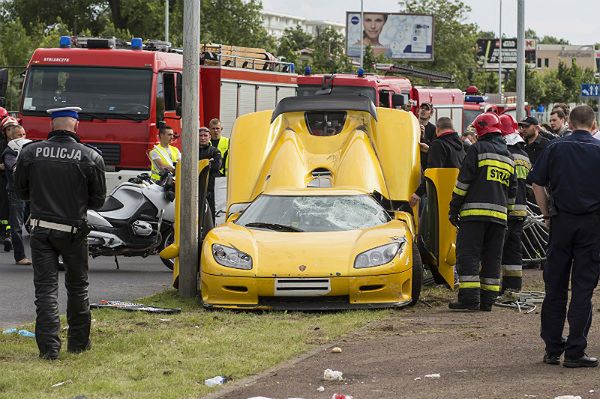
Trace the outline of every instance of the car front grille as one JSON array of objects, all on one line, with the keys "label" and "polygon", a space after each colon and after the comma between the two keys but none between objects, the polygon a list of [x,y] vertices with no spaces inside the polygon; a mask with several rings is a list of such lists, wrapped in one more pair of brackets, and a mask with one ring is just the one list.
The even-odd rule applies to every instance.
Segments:
[{"label": "car front grille", "polygon": [[275,285],[274,296],[292,297],[301,296],[305,297],[327,295],[331,290],[330,278],[280,278],[275,280]]}]

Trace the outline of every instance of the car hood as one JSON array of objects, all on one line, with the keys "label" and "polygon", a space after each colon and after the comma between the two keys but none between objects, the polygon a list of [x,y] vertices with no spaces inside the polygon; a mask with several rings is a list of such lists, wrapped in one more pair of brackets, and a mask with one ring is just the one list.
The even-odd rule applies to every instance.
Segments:
[{"label": "car hood", "polygon": [[[250,229],[230,223],[215,228],[209,232],[204,242],[202,258],[212,259],[211,248],[213,244],[220,244],[235,248],[250,255],[253,261],[253,270],[241,270],[219,266],[215,261],[202,263],[204,273],[262,277],[315,277],[381,274],[382,268],[386,268],[386,273],[398,272],[410,268],[410,263],[404,260],[407,246],[412,244],[412,237],[407,236],[411,234],[403,221],[394,220],[382,225],[367,229],[336,232],[280,232],[258,229]],[[407,240],[403,249],[403,253],[392,262],[378,267],[362,269],[353,269],[354,258],[360,253],[373,248],[403,239]],[[390,263],[394,263],[394,270],[389,270]]]}]

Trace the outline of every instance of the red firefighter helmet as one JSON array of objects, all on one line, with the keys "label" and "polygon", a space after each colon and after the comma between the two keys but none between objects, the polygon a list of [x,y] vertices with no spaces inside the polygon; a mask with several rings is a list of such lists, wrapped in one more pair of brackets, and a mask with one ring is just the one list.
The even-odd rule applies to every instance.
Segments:
[{"label": "red firefighter helmet", "polygon": [[499,117],[493,113],[484,113],[477,116],[471,125],[476,129],[477,136],[482,136],[489,133],[501,133],[501,126]]},{"label": "red firefighter helmet", "polygon": [[499,117],[500,121],[501,128],[501,132],[503,136],[514,133],[518,133],[518,125],[516,121],[511,115],[507,114],[504,114]]},{"label": "red firefighter helmet", "polygon": [[9,115],[7,110],[5,108],[1,107],[0,108],[0,121],[1,121],[6,117]]}]

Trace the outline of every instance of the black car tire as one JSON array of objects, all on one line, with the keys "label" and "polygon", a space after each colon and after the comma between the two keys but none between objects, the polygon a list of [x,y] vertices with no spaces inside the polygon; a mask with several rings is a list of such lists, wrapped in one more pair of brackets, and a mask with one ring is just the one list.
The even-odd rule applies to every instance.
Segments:
[{"label": "black car tire", "polygon": [[415,242],[413,242],[412,249],[413,262],[412,277],[412,282],[411,301],[408,306],[412,306],[416,305],[419,300],[422,287],[423,279],[423,266],[418,247]]}]

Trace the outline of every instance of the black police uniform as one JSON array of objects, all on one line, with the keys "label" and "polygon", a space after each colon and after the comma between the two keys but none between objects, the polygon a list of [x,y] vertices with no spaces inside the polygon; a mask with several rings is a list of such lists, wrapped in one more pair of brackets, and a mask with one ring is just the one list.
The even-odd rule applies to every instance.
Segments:
[{"label": "black police uniform", "polygon": [[461,167],[450,205],[449,219],[455,224],[460,219],[456,246],[457,261],[456,265],[459,281],[458,302],[449,304],[452,309],[475,309],[490,310],[500,290],[500,270],[502,250],[507,220],[508,207],[514,205],[517,184],[513,158],[507,148],[506,143],[499,133],[489,133],[479,137],[477,142],[469,148]]},{"label": "black police uniform", "polygon": [[521,240],[523,232],[524,222],[527,215],[527,194],[526,179],[528,174],[531,169],[531,164],[526,152],[523,149],[523,142],[512,145],[508,145],[508,149],[511,153],[514,159],[515,167],[515,171],[517,178],[517,190],[514,208],[509,210],[508,217],[508,228],[506,233],[502,256],[502,291],[509,289],[516,291],[520,291],[522,287],[522,251]]},{"label": "black police uniform", "polygon": [[222,161],[221,154],[217,147],[208,144],[208,145],[199,147],[199,160],[206,159],[213,159],[210,165],[209,179],[208,183],[207,194],[207,200],[209,204],[211,211],[213,222],[214,225],[215,221],[215,217],[216,213],[215,206],[215,177],[220,176],[220,172]]},{"label": "black police uniform", "polygon": [[22,199],[29,200],[32,223],[31,243],[37,315],[35,328],[36,338],[41,358],[56,359],[60,350],[61,342],[59,337],[60,325],[58,306],[58,255],[62,257],[66,269],[65,280],[67,291],[68,351],[79,352],[89,348],[89,339],[91,319],[88,297],[88,259],[86,213],[88,208],[97,209],[103,205],[106,193],[104,160],[96,150],[81,143],[74,133],[67,131],[52,131],[46,141],[34,142],[24,146],[18,158],[15,176],[15,190]]},{"label": "black police uniform", "polygon": [[[439,136],[429,144],[429,148],[426,168],[460,168],[463,160],[466,154],[463,144],[460,140],[457,132],[447,132]],[[423,177],[421,184],[415,193],[421,197],[426,193],[426,185]]]},{"label": "black police uniform", "polygon": [[[587,336],[592,322],[592,307],[591,298],[599,280],[600,268],[600,177],[597,168],[600,163],[600,142],[585,131],[576,130],[571,135],[551,141],[534,165],[527,182],[550,188],[553,205],[550,228],[550,239],[546,262],[543,274],[546,292],[541,313],[541,336],[545,343],[547,355],[559,356],[565,351],[565,359],[578,359],[583,356],[587,345]],[[561,341],[566,315],[569,323],[569,335],[566,345]],[[571,299],[567,316],[566,313],[570,275],[572,279]]]}]

